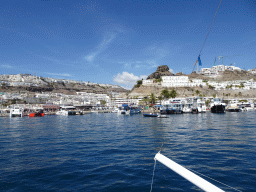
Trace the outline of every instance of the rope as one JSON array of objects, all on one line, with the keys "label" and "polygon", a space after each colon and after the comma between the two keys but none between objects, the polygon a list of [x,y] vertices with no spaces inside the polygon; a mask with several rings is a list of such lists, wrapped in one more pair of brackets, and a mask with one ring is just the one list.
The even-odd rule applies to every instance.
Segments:
[{"label": "rope", "polygon": [[150,192],[152,192],[153,181],[154,175],[156,164],[156,158],[155,160],[153,172],[152,180],[151,184],[151,188]]},{"label": "rope", "polygon": [[188,168],[185,169],[191,170],[190,171],[198,174],[208,178],[223,185],[228,187],[237,191],[241,192],[243,192],[239,190],[228,185],[218,181],[212,178],[201,173],[195,171]]}]

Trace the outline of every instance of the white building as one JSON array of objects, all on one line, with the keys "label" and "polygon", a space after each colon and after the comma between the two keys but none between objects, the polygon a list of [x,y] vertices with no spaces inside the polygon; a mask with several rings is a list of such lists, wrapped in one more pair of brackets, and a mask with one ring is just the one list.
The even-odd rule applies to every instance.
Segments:
[{"label": "white building", "polygon": [[202,68],[201,67],[200,74],[205,75],[211,76],[212,75],[219,75],[220,73],[226,71],[224,70],[232,71],[236,71],[234,70],[241,71],[241,69],[240,68],[235,66],[231,66],[217,65],[218,66],[214,66],[210,68]]},{"label": "white building", "polygon": [[143,80],[142,83],[142,85],[147,86],[153,85],[154,81],[153,83],[153,79],[146,79],[148,80]]},{"label": "white building", "polygon": [[203,85],[201,86],[206,86],[206,83],[201,79],[189,79],[188,76],[163,76],[162,79],[162,83],[161,83],[163,87],[189,87],[198,86]]}]

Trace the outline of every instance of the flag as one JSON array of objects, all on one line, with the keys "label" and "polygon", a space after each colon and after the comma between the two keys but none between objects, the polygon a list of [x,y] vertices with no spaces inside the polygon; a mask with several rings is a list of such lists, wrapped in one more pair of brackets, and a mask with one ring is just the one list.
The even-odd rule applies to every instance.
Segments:
[{"label": "flag", "polygon": [[215,66],[216,58],[215,56],[214,66]]},{"label": "flag", "polygon": [[200,55],[198,57],[198,61],[200,67],[202,65],[200,57]]}]

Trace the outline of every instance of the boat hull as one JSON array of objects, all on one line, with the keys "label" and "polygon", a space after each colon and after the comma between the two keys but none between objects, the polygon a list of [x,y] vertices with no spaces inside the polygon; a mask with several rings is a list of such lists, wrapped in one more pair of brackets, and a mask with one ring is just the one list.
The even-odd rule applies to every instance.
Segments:
[{"label": "boat hull", "polygon": [[178,109],[166,109],[164,110],[160,110],[160,114],[181,114],[184,112],[182,110]]},{"label": "boat hull", "polygon": [[225,106],[223,105],[215,105],[211,107],[211,112],[214,113],[225,113]]},{"label": "boat hull", "polygon": [[29,117],[43,117],[44,115],[44,113],[33,113],[29,114]]},{"label": "boat hull", "polygon": [[225,111],[230,112],[241,112],[242,110],[238,108],[233,108],[235,109],[228,109]]},{"label": "boat hull", "polygon": [[143,114],[144,117],[158,117],[158,115],[156,114]]}]

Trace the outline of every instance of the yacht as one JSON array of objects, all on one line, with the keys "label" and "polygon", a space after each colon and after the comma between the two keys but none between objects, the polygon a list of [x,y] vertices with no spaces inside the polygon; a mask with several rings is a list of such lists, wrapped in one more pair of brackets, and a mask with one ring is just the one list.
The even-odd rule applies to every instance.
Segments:
[{"label": "yacht", "polygon": [[254,110],[254,104],[252,103],[242,103],[238,104],[238,107],[243,111],[250,111]]},{"label": "yacht", "polygon": [[227,112],[240,112],[243,110],[239,107],[239,103],[237,101],[233,100],[231,100],[227,106],[226,109]]}]

